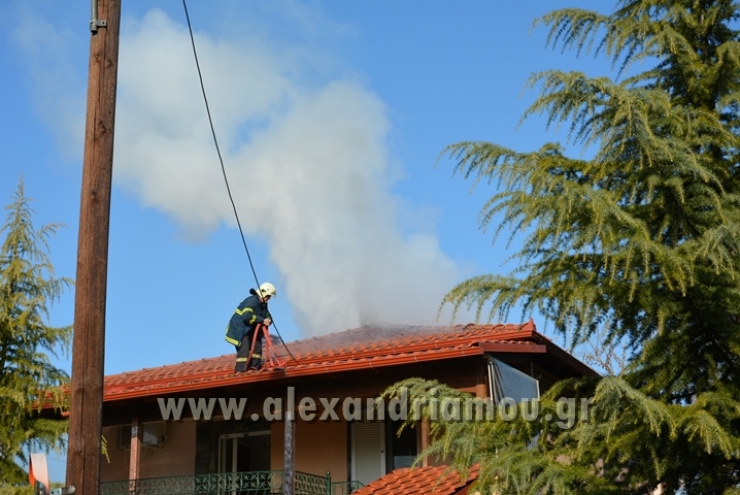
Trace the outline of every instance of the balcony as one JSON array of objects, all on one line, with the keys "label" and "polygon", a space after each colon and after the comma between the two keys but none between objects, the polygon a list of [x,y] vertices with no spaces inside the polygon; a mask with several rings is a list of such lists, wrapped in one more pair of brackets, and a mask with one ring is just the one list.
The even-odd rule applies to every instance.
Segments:
[{"label": "balcony", "polygon": [[[147,478],[130,481],[118,481],[101,483],[99,495],[278,495],[283,493],[283,470],[272,471],[255,471],[245,472],[152,478]],[[320,476],[296,471],[294,485],[295,495],[348,495],[364,485],[357,481],[341,482],[332,482],[330,473]]]}]

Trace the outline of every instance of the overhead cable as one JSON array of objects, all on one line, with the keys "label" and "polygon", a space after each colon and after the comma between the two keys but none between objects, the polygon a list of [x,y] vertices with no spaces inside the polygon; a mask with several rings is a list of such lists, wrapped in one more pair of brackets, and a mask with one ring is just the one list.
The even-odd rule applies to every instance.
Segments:
[{"label": "overhead cable", "polygon": [[[186,0],[183,0],[183,6],[188,27],[192,48],[199,79],[202,94],[204,101],[213,140],[220,164],[223,177],[243,244],[256,285],[259,289],[260,284],[239,218],[238,213],[231,191],[216,133],[204,84],[202,73],[199,62],[192,26],[186,2]],[[276,324],[273,319],[273,325],[277,334],[286,350],[292,359],[297,362],[280,334]]]}]

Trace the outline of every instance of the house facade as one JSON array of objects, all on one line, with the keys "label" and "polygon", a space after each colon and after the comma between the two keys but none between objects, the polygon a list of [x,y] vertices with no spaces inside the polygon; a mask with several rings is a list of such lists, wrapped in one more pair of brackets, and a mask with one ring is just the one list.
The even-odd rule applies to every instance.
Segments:
[{"label": "house facade", "polygon": [[[377,402],[380,393],[395,382],[414,377],[435,380],[480,398],[494,397],[502,377],[526,396],[544,391],[561,378],[594,374],[592,370],[537,332],[533,321],[519,325],[393,326],[368,326],[275,346],[274,353],[284,366],[234,374],[234,354],[107,376],[104,384],[103,429],[107,453],[101,468],[101,494],[280,493],[284,477],[295,471],[296,493],[348,493],[395,471],[409,466],[430,441],[428,429],[423,422],[396,435],[412,404],[402,400]],[[285,469],[286,448],[292,448],[293,465]],[[286,445],[286,426],[293,442]],[[293,414],[294,420],[286,425],[287,414]]]}]

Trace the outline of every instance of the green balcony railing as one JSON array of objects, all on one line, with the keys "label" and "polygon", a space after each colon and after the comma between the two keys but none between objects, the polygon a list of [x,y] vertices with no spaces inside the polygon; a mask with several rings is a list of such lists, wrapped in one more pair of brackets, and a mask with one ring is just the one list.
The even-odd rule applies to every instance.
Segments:
[{"label": "green balcony railing", "polygon": [[[100,485],[100,495],[281,495],[283,487],[283,470],[258,471],[151,478],[146,478],[130,481],[105,482]],[[348,495],[363,485],[358,482],[331,482],[330,473],[321,476],[300,472],[295,472],[295,495]]]},{"label": "green balcony railing", "polygon": [[331,482],[331,495],[349,495],[360,488],[364,486],[361,482],[357,481],[350,481],[346,482]]}]

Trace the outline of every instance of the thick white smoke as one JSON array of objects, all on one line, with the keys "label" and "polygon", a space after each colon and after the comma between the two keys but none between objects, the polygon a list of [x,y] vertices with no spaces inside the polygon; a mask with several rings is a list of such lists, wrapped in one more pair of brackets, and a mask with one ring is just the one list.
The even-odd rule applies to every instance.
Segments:
[{"label": "thick white smoke", "polygon": [[[282,275],[281,293],[286,295],[306,336],[373,323],[435,323],[438,305],[444,294],[459,280],[457,265],[442,252],[434,235],[402,232],[397,223],[399,204],[390,193],[391,179],[396,174],[387,147],[389,124],[382,101],[358,83],[343,78],[317,87],[300,82],[295,69],[296,52],[276,51],[255,40],[217,39],[201,33],[196,39],[208,96],[236,205],[247,234],[258,235],[267,240],[272,260]],[[236,225],[217,163],[186,28],[159,11],[151,11],[143,20],[127,24],[121,42],[115,168],[117,184],[136,194],[144,204],[166,212],[193,237],[204,237],[224,223]]]}]

